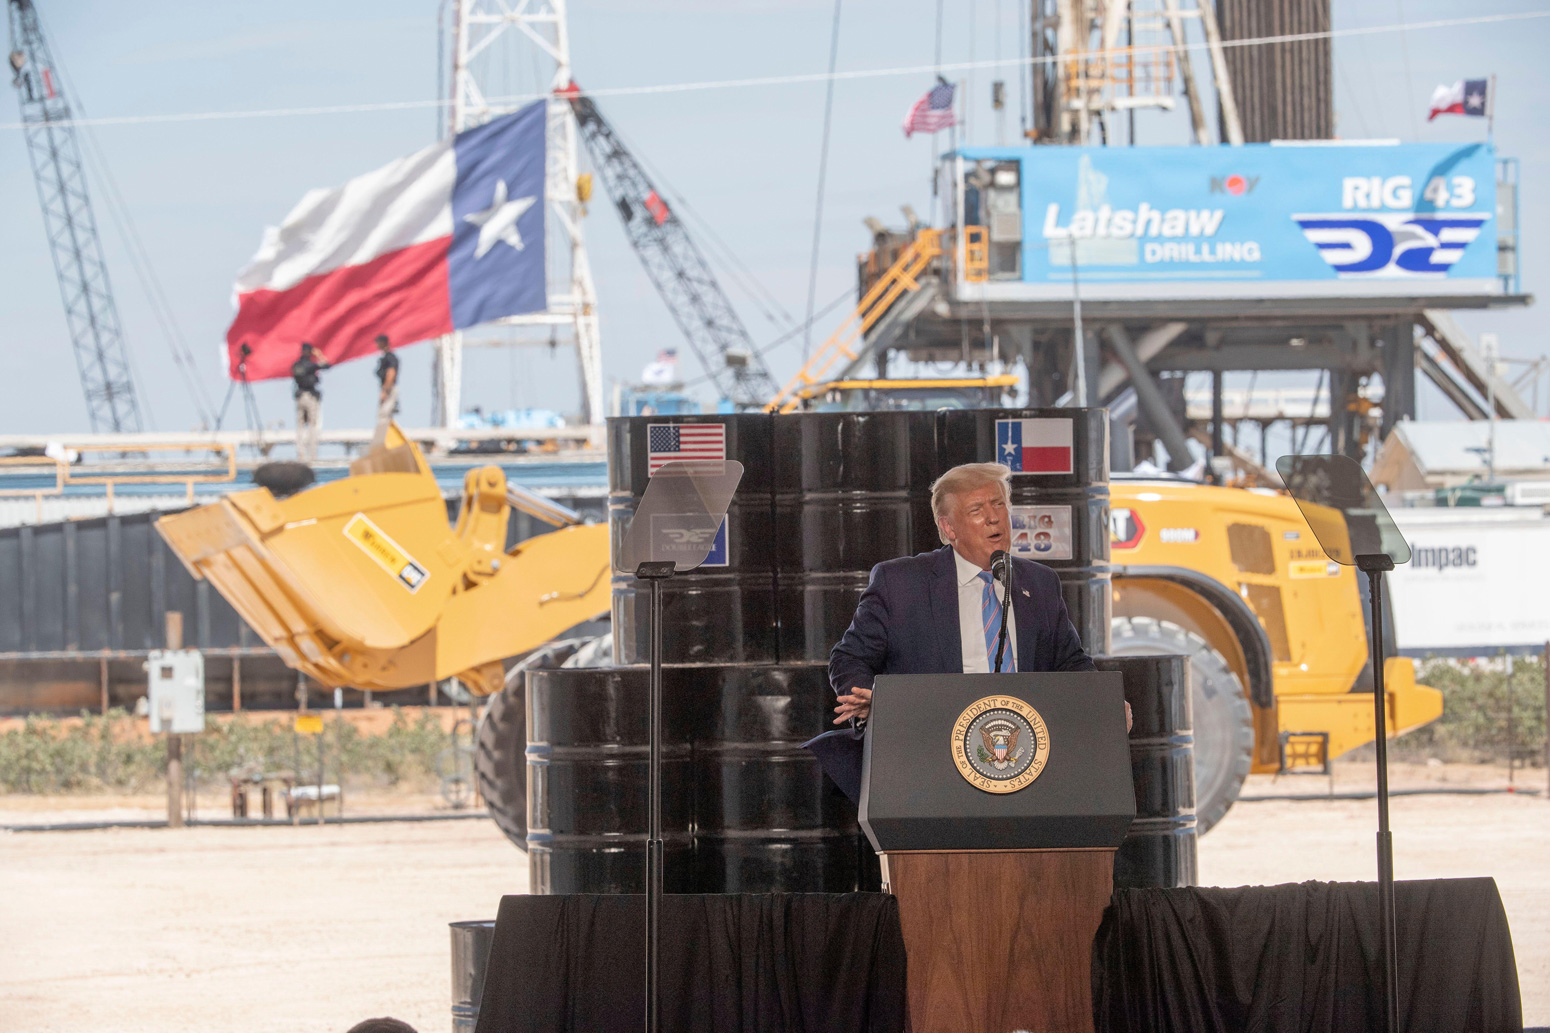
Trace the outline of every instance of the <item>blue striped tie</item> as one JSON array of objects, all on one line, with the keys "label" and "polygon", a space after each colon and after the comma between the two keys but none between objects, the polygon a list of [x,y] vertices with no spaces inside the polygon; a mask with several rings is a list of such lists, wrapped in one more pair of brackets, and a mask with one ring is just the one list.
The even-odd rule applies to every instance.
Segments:
[{"label": "blue striped tie", "polygon": [[[982,598],[982,620],[987,650],[988,670],[994,673],[997,646],[999,638],[1002,613],[1002,605],[996,593],[992,575],[989,571],[981,571],[978,576],[984,583]],[[1001,673],[1016,673],[1016,661],[1010,638],[1003,653]]]}]

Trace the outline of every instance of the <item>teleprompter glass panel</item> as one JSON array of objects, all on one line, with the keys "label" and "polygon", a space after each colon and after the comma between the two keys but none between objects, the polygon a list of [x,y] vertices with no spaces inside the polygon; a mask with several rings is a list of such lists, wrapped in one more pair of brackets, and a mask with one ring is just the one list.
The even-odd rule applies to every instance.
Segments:
[{"label": "teleprompter glass panel", "polygon": [[1369,480],[1357,462],[1344,455],[1289,455],[1277,459],[1276,468],[1327,556],[1338,564],[1354,566],[1358,557],[1368,555],[1387,555],[1396,565],[1408,562],[1411,557],[1410,548]]},{"label": "teleprompter glass panel", "polygon": [[696,569],[707,557],[744,471],[741,463],[729,460],[696,461],[690,462],[670,462],[653,473],[617,552],[616,569],[633,572],[644,562],[672,562],[677,573]]}]

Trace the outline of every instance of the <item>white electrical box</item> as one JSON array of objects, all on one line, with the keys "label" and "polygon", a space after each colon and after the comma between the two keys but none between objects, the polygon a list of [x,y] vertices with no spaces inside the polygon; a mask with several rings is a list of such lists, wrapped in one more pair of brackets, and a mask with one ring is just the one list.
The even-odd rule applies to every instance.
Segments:
[{"label": "white electrical box", "polygon": [[147,658],[149,719],[151,733],[169,732],[177,734],[198,733],[205,729],[205,689],[203,656],[198,650],[150,651]]}]

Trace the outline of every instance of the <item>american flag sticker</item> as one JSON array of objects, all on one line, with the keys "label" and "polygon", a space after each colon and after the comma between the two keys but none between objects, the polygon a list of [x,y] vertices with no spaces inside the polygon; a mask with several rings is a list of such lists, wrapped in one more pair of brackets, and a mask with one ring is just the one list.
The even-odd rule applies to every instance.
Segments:
[{"label": "american flag sticker", "polygon": [[687,423],[683,424],[649,424],[647,428],[648,446],[648,476],[670,462],[722,461],[726,459],[725,438],[725,426],[720,423]]},{"label": "american flag sticker", "polygon": [[1014,473],[1041,474],[1069,474],[1073,472],[1073,420],[1060,418],[998,420],[996,425],[997,447],[996,461],[1006,466]]}]

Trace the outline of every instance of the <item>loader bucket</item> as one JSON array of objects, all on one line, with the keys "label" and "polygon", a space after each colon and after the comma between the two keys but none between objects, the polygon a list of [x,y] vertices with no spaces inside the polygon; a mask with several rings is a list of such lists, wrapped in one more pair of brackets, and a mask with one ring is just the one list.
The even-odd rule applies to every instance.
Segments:
[{"label": "loader bucket", "polygon": [[215,503],[159,519],[156,528],[195,577],[209,580],[282,660],[326,687],[350,686],[376,690],[407,688],[458,675],[480,693],[500,688],[499,660],[525,651],[608,609],[607,540],[606,526],[573,527],[543,535],[503,552],[507,523],[504,473],[496,466],[470,471],[465,488],[480,501],[451,526],[437,481],[417,448],[395,432],[397,446],[353,464],[351,476],[279,500],[264,488],[230,494]]}]

